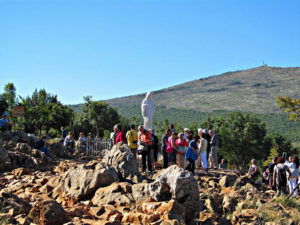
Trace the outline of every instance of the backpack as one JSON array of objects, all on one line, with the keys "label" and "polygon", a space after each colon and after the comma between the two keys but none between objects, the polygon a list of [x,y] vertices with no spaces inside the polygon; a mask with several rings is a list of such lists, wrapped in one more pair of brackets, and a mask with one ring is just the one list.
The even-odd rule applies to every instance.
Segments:
[{"label": "backpack", "polygon": [[286,167],[280,168],[281,167],[277,167],[278,171],[278,185],[279,187],[283,187],[286,186],[287,182]]}]

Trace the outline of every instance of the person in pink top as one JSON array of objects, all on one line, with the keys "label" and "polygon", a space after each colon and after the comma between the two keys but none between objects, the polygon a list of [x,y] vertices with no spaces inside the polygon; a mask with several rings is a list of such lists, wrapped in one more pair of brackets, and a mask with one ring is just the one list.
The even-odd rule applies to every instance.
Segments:
[{"label": "person in pink top", "polygon": [[177,163],[180,168],[184,168],[185,160],[185,156],[188,145],[187,141],[186,140],[185,138],[184,140],[184,135],[181,131],[178,136],[179,136],[175,143],[175,144],[177,147]]},{"label": "person in pink top", "polygon": [[172,134],[168,139],[167,145],[166,152],[168,156],[168,166],[172,166],[170,165],[175,164],[177,163],[174,161],[174,152],[176,152],[177,148],[176,144],[176,140],[178,136],[177,137],[177,132],[172,132]]}]

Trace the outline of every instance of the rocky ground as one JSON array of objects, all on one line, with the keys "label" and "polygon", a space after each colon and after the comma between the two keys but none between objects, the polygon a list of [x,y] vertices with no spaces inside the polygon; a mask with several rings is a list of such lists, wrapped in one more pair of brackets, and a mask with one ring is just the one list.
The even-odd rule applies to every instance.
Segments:
[{"label": "rocky ground", "polygon": [[162,224],[201,224],[205,225],[216,224],[298,224],[300,220],[300,203],[299,199],[276,198],[274,192],[266,190],[259,184],[254,182],[243,176],[237,171],[226,170],[210,171],[206,173],[198,172],[194,177],[191,173],[177,167],[173,166],[150,175],[140,173],[135,160],[126,145],[116,146],[111,151],[104,151],[99,158],[90,158],[80,155],[75,157],[66,152],[60,143],[55,143],[50,146],[51,159],[47,158],[44,154],[30,147],[31,141],[23,132],[12,134],[0,134],[0,225],[7,224],[47,224],[51,225],[68,224]]}]

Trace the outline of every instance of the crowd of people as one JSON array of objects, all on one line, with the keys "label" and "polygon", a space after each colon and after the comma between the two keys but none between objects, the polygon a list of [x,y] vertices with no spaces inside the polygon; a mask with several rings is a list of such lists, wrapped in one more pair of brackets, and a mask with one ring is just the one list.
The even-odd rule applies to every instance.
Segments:
[{"label": "crowd of people", "polygon": [[[217,155],[219,141],[218,140],[218,136],[213,130],[199,129],[197,134],[193,134],[187,127],[181,132],[176,132],[172,123],[162,136],[161,141],[161,153],[163,157],[163,169],[175,164],[182,168],[184,168],[194,173],[196,167],[200,168],[201,167],[204,172],[209,170],[207,168],[217,169],[219,168],[218,161],[218,153]],[[141,124],[136,131],[135,129],[135,125],[131,125],[130,130],[125,134],[121,129],[121,125],[115,125],[110,137],[112,146],[121,142],[127,143],[139,165],[140,157],[142,160],[142,172],[152,172],[157,166],[157,162],[159,146],[159,142],[158,138],[153,130],[146,130]],[[224,168],[225,160],[223,159],[220,165],[220,168]]]},{"label": "crowd of people", "polygon": [[[264,172],[262,177],[262,181],[272,190],[277,191],[277,195],[279,196],[283,194],[289,193],[290,195],[294,197],[298,195],[298,190],[296,187],[299,180],[299,158],[296,156],[291,156],[288,158],[286,152],[280,157],[274,157],[271,164],[269,166]],[[248,175],[249,177],[253,177],[255,178],[259,175],[258,168],[256,164],[255,160],[252,160],[252,164],[249,170]]]}]

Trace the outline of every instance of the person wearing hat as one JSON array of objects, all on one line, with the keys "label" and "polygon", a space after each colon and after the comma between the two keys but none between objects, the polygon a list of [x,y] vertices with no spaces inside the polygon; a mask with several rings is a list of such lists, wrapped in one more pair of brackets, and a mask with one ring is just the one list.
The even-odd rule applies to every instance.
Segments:
[{"label": "person wearing hat", "polygon": [[184,139],[186,139],[190,131],[189,128],[184,128],[184,134],[183,135]]}]

